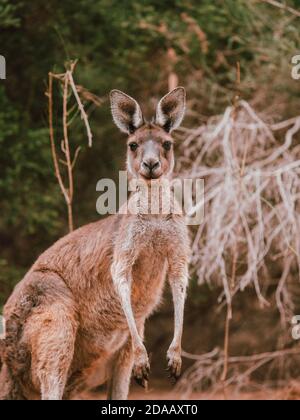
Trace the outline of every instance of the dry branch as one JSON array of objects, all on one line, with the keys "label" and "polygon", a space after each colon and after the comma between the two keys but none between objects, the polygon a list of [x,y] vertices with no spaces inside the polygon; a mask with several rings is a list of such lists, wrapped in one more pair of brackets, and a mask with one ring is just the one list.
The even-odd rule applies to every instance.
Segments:
[{"label": "dry branch", "polygon": [[280,3],[279,1],[273,0],[262,0],[262,2],[267,3],[273,6],[289,12],[290,13],[298,17],[300,17],[300,11],[298,11],[295,9],[286,5],[287,4]]},{"label": "dry branch", "polygon": [[[275,124],[264,123],[264,118],[258,115],[248,102],[241,100],[233,106],[227,108],[222,116],[209,118],[207,124],[193,130],[182,129],[181,155],[177,165],[177,172],[180,176],[188,178],[205,178],[204,217],[203,223],[195,229],[192,246],[192,273],[196,275],[200,284],[206,282],[220,285],[223,289],[219,301],[222,305],[227,304],[227,312],[224,349],[222,355],[214,365],[209,365],[216,387],[225,386],[241,379],[234,376],[229,364],[234,360],[228,356],[229,324],[231,313],[232,301],[240,290],[250,287],[254,289],[262,306],[269,305],[268,297],[263,294],[267,284],[277,282],[277,289],[275,299],[281,318],[282,325],[288,332],[290,320],[295,313],[294,301],[290,288],[291,283],[296,284],[300,278],[300,149],[299,144],[300,116]],[[203,364],[194,367],[191,375],[185,383],[189,387],[196,387],[202,377]],[[249,377],[253,371],[265,365],[274,356],[269,356],[265,359],[258,360],[254,366],[245,371],[242,375]],[[282,274],[279,279],[272,279],[270,261],[278,267]],[[203,203],[196,204],[190,213],[191,216]],[[208,371],[204,376],[209,380]]]},{"label": "dry branch", "polygon": [[[77,147],[72,159],[69,140],[69,130],[70,122],[69,117],[70,111],[74,109],[74,105],[68,109],[69,99],[69,90],[70,88],[76,101],[76,105],[85,124],[89,147],[92,147],[92,135],[87,115],[84,108],[80,95],[86,100],[90,101],[97,105],[101,105],[101,99],[89,92],[81,86],[75,85],[73,74],[77,62],[75,61],[70,63],[68,68],[65,73],[57,74],[50,72],[48,76],[49,84],[47,93],[48,99],[49,121],[49,130],[51,149],[55,174],[66,203],[68,212],[68,224],[70,233],[74,229],[73,216],[73,205],[74,187],[73,170],[77,160],[81,148]],[[63,102],[62,106],[63,110],[62,123],[64,137],[60,144],[61,150],[65,159],[59,159],[57,154],[55,142],[53,115],[53,80],[58,80],[63,86]],[[64,182],[60,167],[60,163],[66,167],[67,173],[67,186]]]},{"label": "dry branch", "polygon": [[[263,278],[261,272],[267,257],[281,254],[283,267],[286,262],[286,257],[292,253],[294,258],[293,262],[300,266],[300,235],[299,202],[300,184],[299,180],[300,166],[295,138],[300,129],[300,117],[291,120],[286,124],[281,123],[280,127],[290,127],[286,133],[282,144],[275,137],[274,130],[259,117],[247,102],[241,101],[233,119],[234,108],[228,107],[222,117],[210,119],[206,125],[190,133],[182,143],[182,156],[179,160],[177,169],[179,174],[191,178],[204,178],[206,187],[204,220],[195,234],[193,245],[192,264],[200,283],[220,280],[223,285],[226,301],[230,305],[229,275],[234,249],[238,248],[236,285],[235,290],[242,289],[251,284],[254,286],[261,303],[266,305],[266,299],[262,296],[260,283]],[[198,208],[196,204],[192,213]]]},{"label": "dry branch", "polygon": [[[219,378],[225,362],[225,357],[224,352],[217,348],[211,352],[203,355],[192,355],[183,351],[183,357],[189,358],[196,361],[191,367],[186,370],[176,387],[176,391],[183,397],[187,397],[194,389],[209,392],[213,395],[221,393],[225,387],[234,387],[237,394],[250,388],[250,386],[256,386],[251,376],[263,366],[273,363],[275,365],[278,360],[295,358],[296,364],[300,359],[300,349],[286,349],[270,352],[255,354],[248,356],[235,356],[229,357],[227,361],[228,369],[228,376],[224,384],[219,382]],[[267,385],[265,382],[264,387]]]}]

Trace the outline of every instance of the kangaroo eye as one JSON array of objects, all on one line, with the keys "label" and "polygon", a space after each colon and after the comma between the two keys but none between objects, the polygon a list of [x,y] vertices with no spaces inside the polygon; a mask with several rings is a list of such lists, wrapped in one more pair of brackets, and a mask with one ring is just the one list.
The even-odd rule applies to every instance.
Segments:
[{"label": "kangaroo eye", "polygon": [[129,146],[131,151],[136,151],[137,147],[138,149],[138,144],[134,142],[132,143],[130,143]]},{"label": "kangaroo eye", "polygon": [[171,149],[172,145],[173,144],[169,141],[165,141],[163,144],[163,148],[167,151],[169,151]]}]

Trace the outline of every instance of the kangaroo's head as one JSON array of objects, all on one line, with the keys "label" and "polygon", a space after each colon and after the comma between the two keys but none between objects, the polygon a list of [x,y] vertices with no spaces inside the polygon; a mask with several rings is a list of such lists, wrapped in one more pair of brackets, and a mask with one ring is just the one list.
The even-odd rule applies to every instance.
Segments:
[{"label": "kangaroo's head", "polygon": [[121,91],[113,90],[110,95],[113,120],[120,130],[128,135],[127,165],[130,175],[136,178],[141,178],[146,180],[157,179],[163,177],[167,177],[172,173],[174,165],[173,138],[172,140],[171,132],[179,126],[184,116],[185,108],[185,89],[182,87],[178,87],[163,97],[158,103],[155,117],[153,122],[149,123],[145,122],[141,109],[136,100]]}]

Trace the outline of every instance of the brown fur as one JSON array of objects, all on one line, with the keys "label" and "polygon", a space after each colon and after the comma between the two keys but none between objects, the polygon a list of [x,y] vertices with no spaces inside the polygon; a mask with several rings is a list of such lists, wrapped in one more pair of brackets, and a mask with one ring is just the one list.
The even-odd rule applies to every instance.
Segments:
[{"label": "brown fur", "polygon": [[[183,304],[187,279],[187,266],[189,255],[189,244],[187,230],[182,217],[175,215],[126,215],[116,214],[105,219],[82,227],[60,239],[40,256],[14,291],[5,306],[4,313],[7,328],[5,340],[1,344],[2,369],[0,375],[0,399],[51,399],[68,398],[88,386],[89,374],[96,366],[99,373],[99,384],[109,380],[109,398],[127,398],[131,370],[134,364],[134,374],[142,384],[146,381],[147,356],[142,343],[144,323],[160,301],[167,272],[173,291],[175,307],[175,327],[178,323],[177,338],[172,344],[168,354],[171,369],[176,377],[180,369],[180,345]],[[129,139],[129,143],[133,138],[140,144],[154,137],[159,145],[159,154],[165,153],[161,147],[162,141],[171,136],[156,126],[141,126]],[[128,310],[132,310],[139,335],[138,339],[129,327],[123,311],[127,312],[123,287],[128,279],[131,301]],[[172,150],[167,157],[159,156],[162,161],[162,176],[168,171],[174,154]],[[176,296],[179,297],[178,312],[176,316]],[[123,280],[119,273],[127,273]],[[135,166],[137,157],[132,156]]]}]

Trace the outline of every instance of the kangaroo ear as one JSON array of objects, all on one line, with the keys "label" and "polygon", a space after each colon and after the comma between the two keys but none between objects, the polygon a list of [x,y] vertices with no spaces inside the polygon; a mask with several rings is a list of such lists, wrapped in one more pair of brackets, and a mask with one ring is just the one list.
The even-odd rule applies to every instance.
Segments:
[{"label": "kangaroo ear", "polygon": [[186,95],[184,87],[178,87],[173,90],[164,96],[159,102],[157,106],[155,122],[159,125],[165,129],[165,131],[170,132],[175,129],[178,128],[182,121],[184,116],[186,103]]},{"label": "kangaroo ear", "polygon": [[126,133],[131,134],[138,128],[142,125],[144,121],[141,109],[139,105],[136,100],[124,93],[118,90],[112,90],[110,93],[111,110],[114,122],[121,131]]}]

